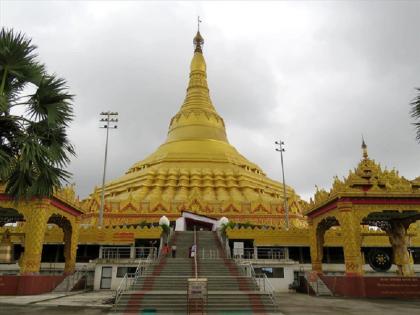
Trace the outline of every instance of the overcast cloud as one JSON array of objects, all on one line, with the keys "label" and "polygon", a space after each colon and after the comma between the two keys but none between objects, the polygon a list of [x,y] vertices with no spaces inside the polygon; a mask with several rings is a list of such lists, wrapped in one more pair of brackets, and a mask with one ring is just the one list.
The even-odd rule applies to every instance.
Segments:
[{"label": "overcast cloud", "polygon": [[177,112],[183,101],[188,78],[189,65],[193,52],[192,39],[195,33],[197,14],[202,17],[201,33],[205,39],[204,52],[207,63],[209,85],[214,105],[225,121],[229,140],[243,155],[260,166],[272,178],[281,180],[280,158],[274,150],[273,141],[280,138],[286,142],[285,167],[286,181],[306,200],[314,193],[314,185],[329,188],[334,175],[343,176],[361,159],[360,143],[362,133],[369,147],[369,155],[389,168],[396,168],[407,178],[412,179],[420,175],[420,145],[415,142],[415,135],[409,114],[409,103],[415,95],[414,87],[420,87],[420,2],[301,2],[146,2],[4,1],[0,3],[0,24],[26,33],[39,48],[40,59],[47,64],[48,70],[66,78],[71,91],[75,96],[75,119],[69,134],[76,147],[77,155],[70,167],[80,196],[85,197],[101,182],[105,132],[98,128],[99,113],[107,109],[120,112],[119,129],[111,131],[108,174],[108,180],[120,176],[134,163],[154,151],[165,139],[170,118]]}]

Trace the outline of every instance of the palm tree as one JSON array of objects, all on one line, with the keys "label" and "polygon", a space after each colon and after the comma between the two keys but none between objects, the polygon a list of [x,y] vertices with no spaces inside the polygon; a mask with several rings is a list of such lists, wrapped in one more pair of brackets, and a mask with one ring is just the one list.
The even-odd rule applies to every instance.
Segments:
[{"label": "palm tree", "polygon": [[0,32],[0,181],[6,185],[6,192],[17,199],[35,197],[51,196],[56,188],[60,187],[63,181],[67,180],[71,174],[64,169],[69,162],[70,156],[75,154],[74,149],[67,137],[66,130],[73,117],[72,108],[73,95],[68,94],[65,80],[47,73],[44,65],[37,60],[36,47],[25,35],[15,32],[11,29],[2,28]]},{"label": "palm tree", "polygon": [[411,109],[411,116],[417,121],[413,123],[415,125],[416,129],[416,138],[420,143],[420,88],[416,88],[419,93],[414,99],[411,103],[412,108]]}]

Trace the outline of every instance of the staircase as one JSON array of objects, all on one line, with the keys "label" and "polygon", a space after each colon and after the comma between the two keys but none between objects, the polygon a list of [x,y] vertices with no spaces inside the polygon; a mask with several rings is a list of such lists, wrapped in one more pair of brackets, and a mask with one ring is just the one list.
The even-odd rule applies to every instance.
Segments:
[{"label": "staircase", "polygon": [[250,277],[244,275],[233,260],[226,257],[215,232],[199,231],[197,241],[199,252],[199,259],[198,264],[199,276],[208,279],[208,292],[207,311],[215,314],[238,313],[242,314],[249,313],[259,314],[274,313],[276,310],[276,305],[274,305],[269,295],[260,291],[255,281]]},{"label": "staircase", "polygon": [[[176,244],[177,248],[176,258],[168,257],[162,258],[151,266],[133,285],[130,291],[123,295],[114,310],[123,314],[144,314],[156,312],[160,314],[187,314],[187,279],[195,276],[194,259],[189,258],[189,249],[194,241],[194,232],[176,232],[170,244]],[[198,264],[198,277],[208,278],[208,296],[206,309],[207,314],[252,314],[267,314],[276,310],[269,295],[261,292],[253,279],[243,275],[233,260],[226,258],[215,233],[200,230],[197,234]]]},{"label": "staircase", "polygon": [[319,276],[316,276],[316,281],[309,281],[309,277],[308,273],[305,273],[305,279],[315,293],[316,296],[333,296],[332,292],[331,291],[324,282]]},{"label": "staircase", "polygon": [[77,271],[73,273],[68,275],[64,279],[52,292],[69,292],[80,287],[86,288],[88,280],[88,272],[84,271]]}]

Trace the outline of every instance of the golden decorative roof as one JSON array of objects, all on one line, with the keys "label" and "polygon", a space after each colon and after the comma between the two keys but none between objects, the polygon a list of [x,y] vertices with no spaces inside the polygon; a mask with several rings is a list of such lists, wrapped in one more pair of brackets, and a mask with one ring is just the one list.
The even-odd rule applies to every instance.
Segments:
[{"label": "golden decorative roof", "polygon": [[80,201],[78,196],[76,196],[75,188],[75,184],[73,182],[72,184],[63,186],[62,188],[58,189],[55,190],[53,196],[59,200],[64,202],[72,206],[77,209],[81,210],[81,201]]},{"label": "golden decorative roof", "polygon": [[[52,197],[57,199],[79,210],[80,211],[82,211],[81,207],[82,207],[81,201],[79,200],[79,196],[76,196],[75,188],[75,184],[73,182],[72,184],[66,185],[60,188],[56,189],[54,189],[53,195]],[[0,193],[5,193],[6,188],[5,184],[0,182]]]},{"label": "golden decorative roof", "polygon": [[[191,62],[189,80],[185,99],[180,109],[171,120],[166,141],[153,153],[143,160],[136,163],[121,177],[106,184],[105,195],[109,210],[124,207],[131,207],[135,213],[156,213],[179,212],[186,209],[201,213],[214,215],[231,212],[238,214],[245,213],[257,215],[259,211],[271,216],[266,220],[280,220],[279,216],[283,206],[281,184],[267,177],[259,167],[245,158],[228,142],[224,120],[217,112],[211,100],[207,81],[206,64],[202,51],[203,39],[199,31],[194,39],[195,51]],[[96,189],[89,201],[83,202],[92,211],[96,211],[96,205],[101,189]],[[293,190],[288,188],[288,195],[293,196]],[[302,217],[299,210],[296,215]],[[120,206],[110,206],[116,203]]]},{"label": "golden decorative roof", "polygon": [[411,181],[399,175],[398,171],[384,169],[372,159],[368,158],[367,146],[363,139],[362,146],[363,158],[354,170],[350,170],[348,176],[341,180],[335,175],[332,187],[329,192],[324,189],[319,189],[316,185],[316,192],[313,199],[311,198],[310,203],[305,207],[306,213],[312,209],[316,208],[323,204],[327,203],[338,196],[384,196],[409,196],[415,194],[420,194],[420,184],[419,177]]}]

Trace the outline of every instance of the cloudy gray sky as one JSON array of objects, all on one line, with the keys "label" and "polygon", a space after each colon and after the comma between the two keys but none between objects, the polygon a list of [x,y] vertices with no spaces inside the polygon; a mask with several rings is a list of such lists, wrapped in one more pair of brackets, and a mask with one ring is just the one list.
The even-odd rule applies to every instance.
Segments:
[{"label": "cloudy gray sky", "polygon": [[193,49],[192,39],[196,30],[196,15],[202,16],[201,30],[205,40],[204,52],[208,68],[208,76],[212,99],[219,113],[224,117],[230,142],[245,156],[262,167],[269,176],[281,180],[280,158],[274,150],[274,140],[280,138],[286,142],[285,169],[287,182],[306,200],[314,193],[314,185],[329,188],[334,175],[343,176],[361,159],[360,143],[362,133],[369,147],[369,155],[389,168],[396,168],[409,180],[420,175],[420,145],[415,142],[415,135],[409,114],[409,103],[415,95],[414,87],[420,87],[420,1],[355,2],[210,2],[70,1],[0,1],[0,24],[26,33],[39,48],[40,59],[47,64],[49,70],[67,79],[71,92],[76,95],[75,120],[69,132],[78,154],[70,166],[80,196],[85,197],[101,182],[105,132],[98,128],[99,112],[110,109],[120,112],[119,129],[111,132],[108,175],[109,179],[120,176],[135,162],[144,158],[164,141],[170,119],[178,110],[183,101]]}]

